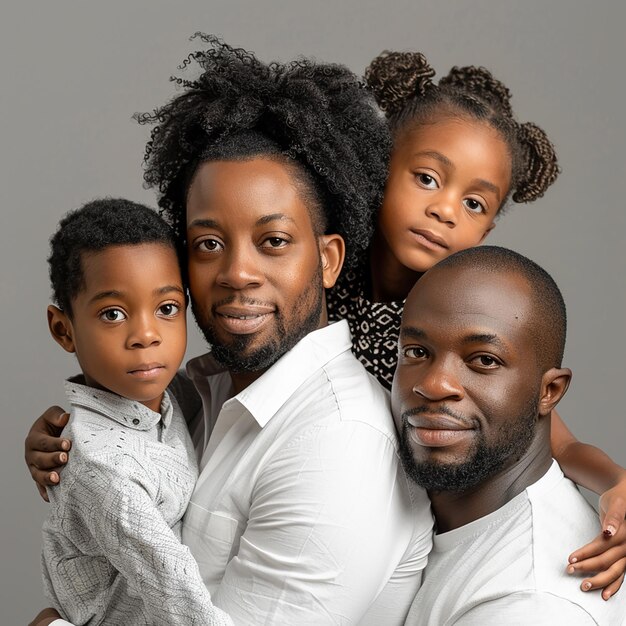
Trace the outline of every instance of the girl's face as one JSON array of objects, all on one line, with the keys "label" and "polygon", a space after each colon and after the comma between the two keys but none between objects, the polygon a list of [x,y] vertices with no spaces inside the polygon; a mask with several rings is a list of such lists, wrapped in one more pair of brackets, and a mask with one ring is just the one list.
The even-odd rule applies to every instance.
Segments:
[{"label": "girl's face", "polygon": [[457,251],[478,245],[495,225],[494,220],[503,201],[509,190],[511,179],[511,160],[507,146],[498,133],[487,124],[461,117],[443,117],[404,133],[396,139],[390,162],[390,170],[378,222],[378,240],[400,265],[417,272],[424,272],[441,260]]}]

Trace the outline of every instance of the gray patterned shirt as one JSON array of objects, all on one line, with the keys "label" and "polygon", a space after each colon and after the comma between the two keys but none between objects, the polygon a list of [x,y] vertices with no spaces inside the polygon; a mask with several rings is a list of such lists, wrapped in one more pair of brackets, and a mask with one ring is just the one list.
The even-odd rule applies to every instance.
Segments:
[{"label": "gray patterned shirt", "polygon": [[165,392],[160,415],[139,403],[108,392],[67,381],[66,392],[72,408],[70,420],[63,434],[74,442],[70,459],[63,471],[61,484],[49,490],[50,510],[43,527],[43,573],[45,592],[60,613],[74,624],[167,625],[232,624],[229,617],[214,606],[189,549],[180,542],[180,521],[185,511],[197,477],[197,464],[187,429],[176,401]]}]

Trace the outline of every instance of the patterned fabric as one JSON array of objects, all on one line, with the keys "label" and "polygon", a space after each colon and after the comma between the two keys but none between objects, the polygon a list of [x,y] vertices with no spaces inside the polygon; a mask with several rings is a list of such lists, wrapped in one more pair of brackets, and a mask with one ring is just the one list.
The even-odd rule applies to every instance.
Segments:
[{"label": "patterned fabric", "polygon": [[328,313],[330,321],[347,320],[352,334],[353,353],[370,373],[374,375],[386,389],[390,390],[397,361],[398,340],[404,301],[390,302],[371,302],[365,296],[365,263],[360,266],[342,275],[333,289],[326,292]]},{"label": "patterned fabric", "polygon": [[160,415],[139,403],[108,392],[68,382],[65,391],[72,408],[70,421],[63,434],[74,442],[70,459],[63,471],[61,484],[48,490],[51,510],[44,524],[42,562],[45,591],[57,610],[74,624],[146,625],[151,624],[232,624],[228,616],[213,606],[190,551],[180,541],[181,520],[195,484],[197,469],[193,447],[178,405],[165,392]]}]

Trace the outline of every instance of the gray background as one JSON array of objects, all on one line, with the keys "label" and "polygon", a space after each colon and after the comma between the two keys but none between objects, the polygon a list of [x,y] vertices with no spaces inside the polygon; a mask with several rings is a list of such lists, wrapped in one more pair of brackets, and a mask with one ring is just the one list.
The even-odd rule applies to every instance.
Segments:
[{"label": "gray background", "polygon": [[[39,573],[40,527],[45,511],[23,463],[23,440],[30,423],[48,404],[62,402],[62,379],[76,371],[75,362],[50,339],[44,318],[49,295],[46,263],[47,241],[61,215],[95,196],[117,195],[154,205],[154,193],[142,189],[141,160],[148,130],[133,123],[130,114],[162,104],[174,91],[167,79],[192,46],[186,39],[197,30],[217,33],[231,43],[256,51],[264,60],[289,59],[299,53],[344,63],[359,73],[381,49],[422,49],[438,72],[445,73],[453,64],[485,64],[512,89],[517,117],[539,123],[556,143],[564,173],[544,199],[528,206],[516,206],[502,219],[488,241],[514,248],[536,260],[552,273],[561,287],[569,307],[570,328],[566,362],[576,373],[571,390],[559,409],[578,437],[601,446],[624,466],[626,429],[621,403],[626,339],[623,325],[626,318],[624,175],[624,116],[625,4],[618,2],[468,0],[464,2],[373,0],[326,1],[186,2],[141,1],[57,2],[4,2],[0,16],[1,136],[0,163],[2,286],[2,412],[4,429],[0,456],[2,493],[0,580],[0,623],[26,623],[44,604]],[[203,346],[194,334],[189,353],[201,352]]]}]

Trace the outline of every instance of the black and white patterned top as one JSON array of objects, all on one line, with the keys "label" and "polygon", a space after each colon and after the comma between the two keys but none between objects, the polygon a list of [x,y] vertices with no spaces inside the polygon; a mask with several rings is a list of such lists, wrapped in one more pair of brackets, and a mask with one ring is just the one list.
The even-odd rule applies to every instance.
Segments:
[{"label": "black and white patterned top", "polygon": [[326,292],[329,321],[344,319],[348,321],[352,337],[352,351],[369,372],[374,375],[385,388],[390,391],[398,356],[398,340],[404,301],[386,302],[372,302],[366,298],[366,264],[362,264],[355,269],[342,274],[334,288]]}]

